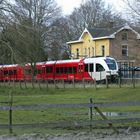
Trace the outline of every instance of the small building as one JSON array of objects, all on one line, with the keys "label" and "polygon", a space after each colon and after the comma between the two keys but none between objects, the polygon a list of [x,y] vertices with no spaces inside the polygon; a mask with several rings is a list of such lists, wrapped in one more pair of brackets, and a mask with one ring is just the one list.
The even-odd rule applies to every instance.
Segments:
[{"label": "small building", "polygon": [[133,27],[126,25],[125,26],[110,28],[85,28],[85,29],[78,40],[74,41],[67,42],[68,46],[69,44],[71,48],[71,55],[72,59],[90,57],[105,56],[109,56],[114,57],[117,61],[125,63],[127,66],[130,62],[134,62],[135,67],[136,66],[140,66],[140,28]]}]

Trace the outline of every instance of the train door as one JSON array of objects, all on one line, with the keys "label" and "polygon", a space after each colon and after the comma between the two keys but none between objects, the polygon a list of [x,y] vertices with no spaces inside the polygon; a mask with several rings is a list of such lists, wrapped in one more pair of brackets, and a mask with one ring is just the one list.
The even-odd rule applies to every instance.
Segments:
[{"label": "train door", "polygon": [[78,68],[78,77],[77,78],[78,80],[82,80],[84,77],[84,68],[83,63],[79,63]]},{"label": "train door", "polygon": [[85,66],[85,72],[84,76],[85,80],[93,80],[94,78],[94,74],[95,76],[94,71],[94,63],[89,63],[85,64],[84,68]]},{"label": "train door", "polygon": [[100,80],[102,80],[106,78],[106,72],[104,68],[101,64],[97,63],[95,65],[95,71],[96,69],[95,73],[95,77],[97,81]]},{"label": "train door", "polygon": [[95,77],[94,68],[94,63],[89,63],[88,65],[88,69],[90,76],[92,79],[92,81]]},{"label": "train door", "polygon": [[55,75],[54,70],[55,66],[53,65],[47,65],[45,69],[46,70],[45,74],[46,72],[46,79],[49,80],[55,80]]},{"label": "train door", "polygon": [[32,79],[32,73],[33,73],[30,66],[25,66],[24,69],[24,80],[28,80],[27,81]]},{"label": "train door", "polygon": [[4,76],[3,74],[3,70],[1,68],[0,71],[0,81],[2,81]]}]

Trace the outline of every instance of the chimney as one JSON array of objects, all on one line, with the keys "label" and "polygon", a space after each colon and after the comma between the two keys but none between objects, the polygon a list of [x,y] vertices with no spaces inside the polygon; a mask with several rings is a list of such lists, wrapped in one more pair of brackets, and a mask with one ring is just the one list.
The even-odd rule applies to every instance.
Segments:
[{"label": "chimney", "polygon": [[112,21],[110,21],[108,26],[110,27],[108,28],[113,28],[114,24],[114,22]]}]

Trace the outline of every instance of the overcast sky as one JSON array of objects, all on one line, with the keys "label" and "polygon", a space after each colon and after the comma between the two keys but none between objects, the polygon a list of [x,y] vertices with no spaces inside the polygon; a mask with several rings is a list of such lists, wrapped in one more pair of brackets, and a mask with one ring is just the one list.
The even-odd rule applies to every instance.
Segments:
[{"label": "overcast sky", "polygon": [[[64,15],[69,14],[70,14],[75,7],[79,7],[79,6],[83,1],[87,1],[85,0],[57,0],[55,1],[59,4],[58,5],[62,7],[62,11]],[[105,0],[105,2],[111,5],[117,10],[119,11],[119,12],[123,9],[124,5],[122,1],[123,0]]]}]

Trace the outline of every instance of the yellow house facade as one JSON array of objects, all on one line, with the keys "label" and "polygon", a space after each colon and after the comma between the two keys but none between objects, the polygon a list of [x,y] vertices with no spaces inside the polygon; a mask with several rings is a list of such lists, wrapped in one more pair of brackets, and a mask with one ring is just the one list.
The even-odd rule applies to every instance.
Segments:
[{"label": "yellow house facade", "polygon": [[110,42],[108,38],[96,38],[94,39],[91,34],[87,29],[85,29],[78,41],[73,41],[67,42],[68,46],[69,44],[71,48],[71,55],[73,59],[80,58],[94,57],[97,56],[109,56],[109,42]]}]

